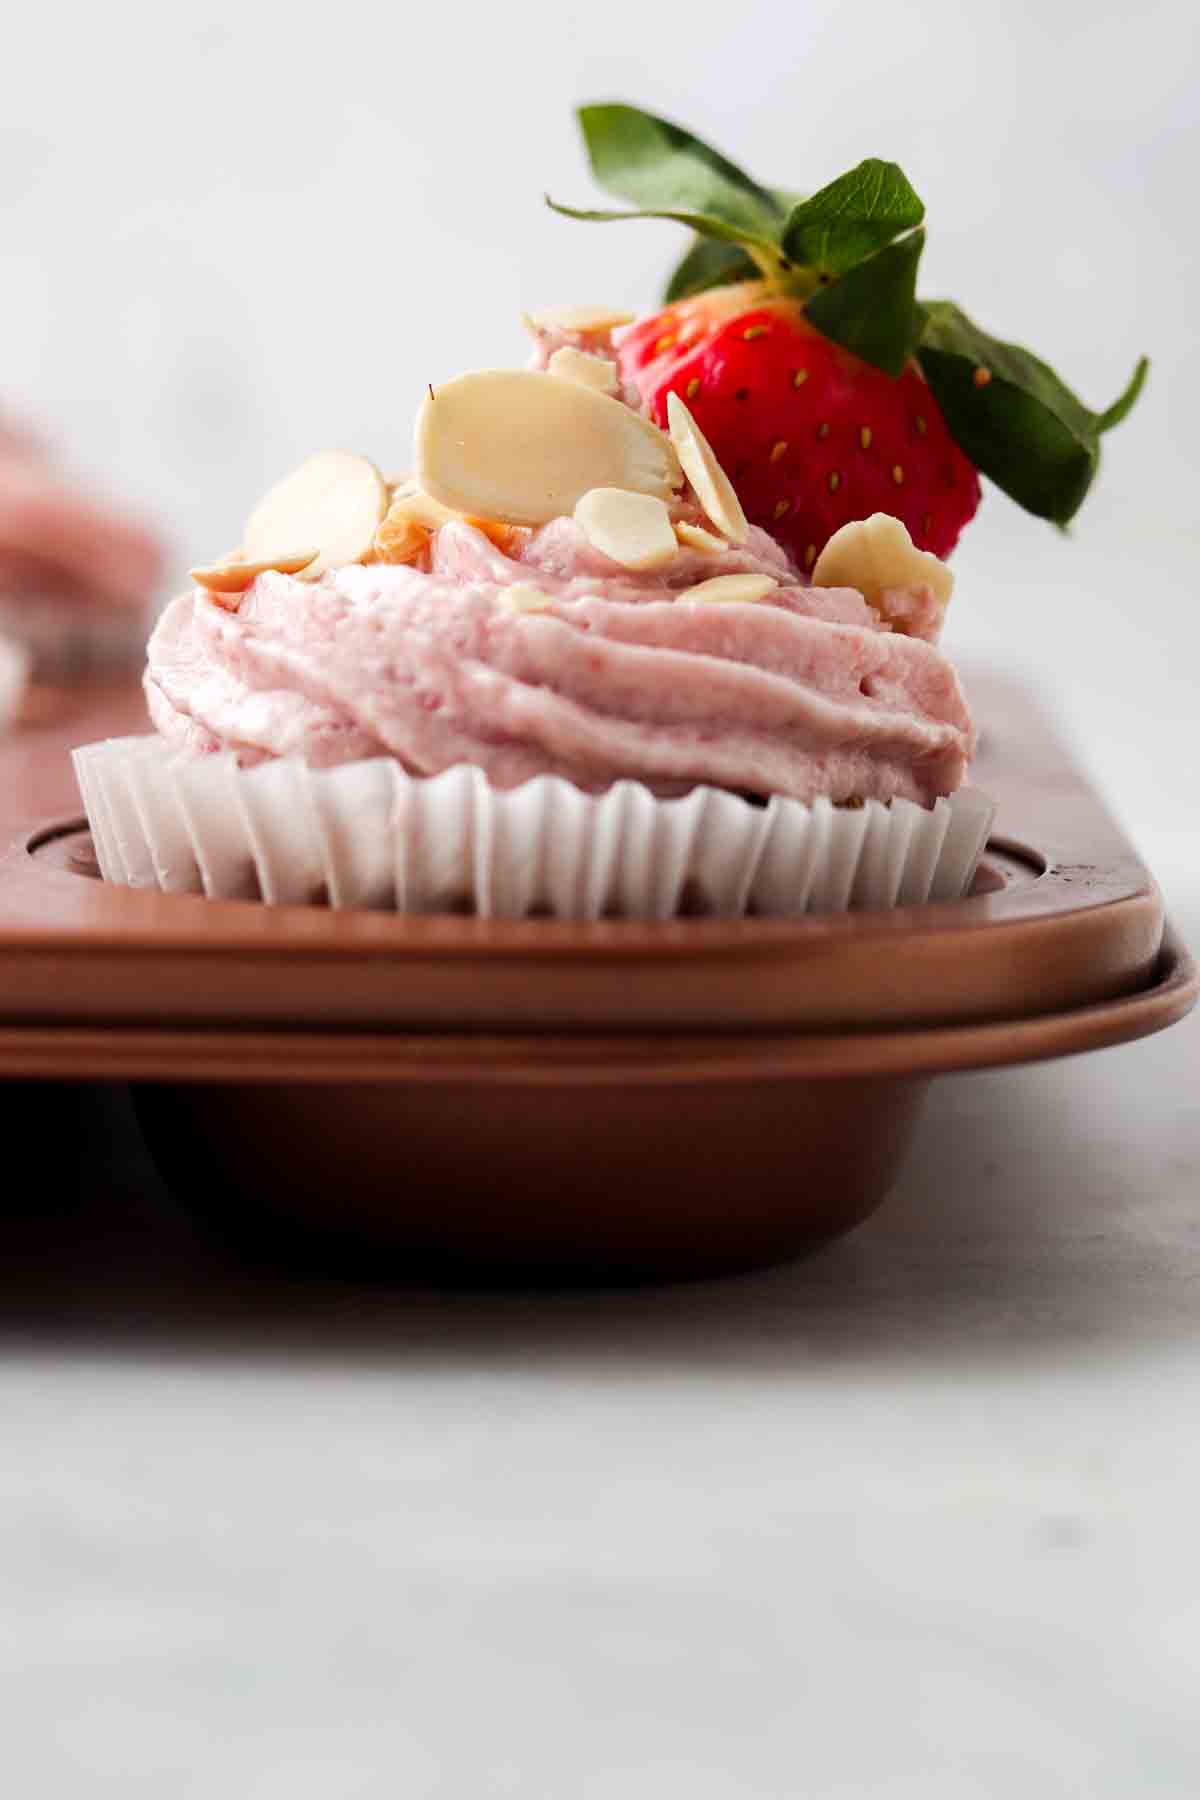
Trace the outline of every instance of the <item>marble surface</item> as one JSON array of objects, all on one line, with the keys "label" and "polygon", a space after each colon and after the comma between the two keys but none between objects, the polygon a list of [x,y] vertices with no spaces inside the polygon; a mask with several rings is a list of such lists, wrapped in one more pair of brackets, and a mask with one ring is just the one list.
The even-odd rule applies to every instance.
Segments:
[{"label": "marble surface", "polygon": [[[1195,1580],[1200,1408],[1200,1015],[1158,1038],[1082,1059],[937,1083],[911,1162],[886,1208],[850,1238],[809,1262],[740,1281],[626,1293],[485,1295],[315,1284],[231,1262],[173,1210],[143,1158],[120,1090],[6,1092],[5,1133],[37,1146],[46,1180],[8,1184],[0,1243],[0,1663],[5,1767],[24,1797],[554,1796],[583,1800],[766,1800],[789,1795],[1191,1797],[1200,1789],[1200,1601]],[[1170,835],[1149,843],[1179,923],[1200,940],[1200,871]]]}]

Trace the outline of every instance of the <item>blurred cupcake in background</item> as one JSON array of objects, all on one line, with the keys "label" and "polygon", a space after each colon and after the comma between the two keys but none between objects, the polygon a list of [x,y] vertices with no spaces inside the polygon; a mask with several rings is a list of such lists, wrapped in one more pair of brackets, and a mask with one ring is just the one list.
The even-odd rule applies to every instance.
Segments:
[{"label": "blurred cupcake in background", "polygon": [[59,685],[98,678],[139,665],[151,619],[151,605],[165,566],[164,550],[157,536],[120,507],[86,493],[61,466],[41,439],[21,423],[0,414],[0,724],[14,716],[28,679]]}]

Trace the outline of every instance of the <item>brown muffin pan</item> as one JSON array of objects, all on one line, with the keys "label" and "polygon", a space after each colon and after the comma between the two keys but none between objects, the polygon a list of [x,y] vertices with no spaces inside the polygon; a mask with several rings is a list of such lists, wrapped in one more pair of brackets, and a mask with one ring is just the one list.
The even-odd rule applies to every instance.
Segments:
[{"label": "brown muffin pan", "polygon": [[399,1258],[589,1276],[703,1274],[776,1260],[850,1227],[877,1204],[895,1174],[929,1076],[1097,1048],[1156,1031],[1184,1016],[1196,998],[1196,967],[1167,932],[1155,883],[1027,693],[1005,678],[978,676],[970,690],[985,740],[972,780],[999,801],[998,825],[972,896],[957,903],[789,921],[681,921],[667,925],[415,918],[164,896],[109,887],[96,878],[67,754],[70,745],[146,727],[136,687],[35,694],[27,723],[0,747],[0,1075],[136,1080],[145,1130],[169,1178],[196,1197],[218,1192],[280,1231],[356,1241]]}]

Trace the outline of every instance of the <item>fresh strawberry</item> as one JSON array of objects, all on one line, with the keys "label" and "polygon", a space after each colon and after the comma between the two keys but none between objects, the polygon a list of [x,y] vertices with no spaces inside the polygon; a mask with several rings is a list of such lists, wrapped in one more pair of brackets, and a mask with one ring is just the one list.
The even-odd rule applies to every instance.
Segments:
[{"label": "fresh strawberry", "polygon": [[636,385],[652,418],[665,427],[667,393],[674,390],[685,400],[733,483],[748,517],[782,541],[802,568],[811,568],[828,537],[846,523],[882,511],[902,519],[915,545],[945,558],[980,501],[980,485],[974,466],[954,442],[929,388],[912,361],[895,380],[815,330],[799,302],[754,282],[721,288],[675,304],[632,328],[620,345],[621,376]]},{"label": "fresh strawberry", "polygon": [[582,219],[669,218],[692,229],[693,244],[667,287],[667,308],[631,328],[619,344],[620,370],[656,421],[665,424],[667,394],[684,398],[733,482],[747,515],[785,544],[802,567],[811,568],[829,535],[849,521],[883,511],[901,519],[918,547],[946,557],[980,502],[980,471],[1034,514],[1064,525],[1077,511],[1098,469],[1101,435],[1126,416],[1140,392],[1148,365],[1142,358],[1124,392],[1105,412],[1091,412],[1038,357],[981,331],[952,302],[918,302],[914,282],[924,242],[924,206],[897,165],[870,159],[807,199],[760,185],[710,146],[673,124],[627,106],[582,107],[579,116],[595,177],[638,209],[633,212],[557,210]]}]

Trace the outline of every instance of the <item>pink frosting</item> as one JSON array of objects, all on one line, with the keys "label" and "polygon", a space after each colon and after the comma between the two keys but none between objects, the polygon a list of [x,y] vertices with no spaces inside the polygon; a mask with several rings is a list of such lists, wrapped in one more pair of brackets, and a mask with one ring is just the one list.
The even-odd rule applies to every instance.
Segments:
[{"label": "pink frosting", "polygon": [[[395,566],[347,566],[310,585],[276,573],[259,577],[233,614],[196,589],[170,604],[150,641],[146,685],[153,721],[166,738],[197,753],[232,748],[243,763],[297,753],[315,767],[389,754],[414,774],[433,774],[459,762],[478,765],[499,788],[553,772],[592,792],[628,776],[668,795],[705,783],[753,795],[908,798],[927,803],[960,785],[973,745],[973,732],[955,674],[933,642],[939,611],[922,590],[895,598],[913,636],[890,631],[855,590],[805,587],[774,540],[755,528],[744,550],[684,551],[664,570],[634,576],[590,547],[571,519],[558,519],[533,536],[515,560],[463,522],[435,534],[430,572]],[[735,604],[679,600],[678,592],[714,574],[768,572],[781,584],[763,601]],[[534,585],[552,599],[548,610],[520,611],[505,599],[517,582]]]}]

